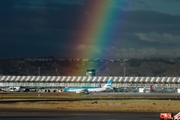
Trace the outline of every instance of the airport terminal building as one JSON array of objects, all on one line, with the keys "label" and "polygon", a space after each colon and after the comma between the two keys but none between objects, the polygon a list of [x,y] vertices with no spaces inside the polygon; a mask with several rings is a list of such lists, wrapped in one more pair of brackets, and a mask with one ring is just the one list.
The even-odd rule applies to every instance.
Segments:
[{"label": "airport terminal building", "polygon": [[151,85],[165,89],[170,89],[176,91],[180,88],[180,78],[178,77],[131,77],[113,76],[0,76],[0,87],[2,88],[6,88],[12,86],[21,86],[25,87],[42,88],[63,88],[69,86],[99,86],[99,84],[103,85],[110,79],[114,80],[113,81],[112,87],[117,88],[124,89],[121,91],[130,91],[136,88],[138,88],[147,87]]},{"label": "airport terminal building", "polygon": [[62,89],[66,87],[73,86],[79,87],[82,86],[93,86],[91,87],[99,86],[103,86],[109,79],[113,80],[112,87],[116,89],[117,91],[122,92],[133,92],[138,90],[141,88],[145,88],[154,87],[163,90],[163,92],[180,92],[180,78],[178,77],[141,77],[121,76],[96,76],[96,70],[94,69],[88,69],[86,73],[86,76],[7,76],[1,75],[0,78],[0,88],[4,88],[22,86],[22,87],[38,89]]}]

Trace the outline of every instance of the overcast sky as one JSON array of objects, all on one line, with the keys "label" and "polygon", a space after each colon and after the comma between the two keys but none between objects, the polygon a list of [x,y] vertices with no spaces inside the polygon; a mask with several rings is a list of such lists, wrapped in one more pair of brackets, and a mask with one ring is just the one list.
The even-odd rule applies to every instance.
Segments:
[{"label": "overcast sky", "polygon": [[[180,56],[180,0],[109,0],[111,5],[110,6],[113,12],[115,17],[111,18],[106,24],[116,26],[116,29],[109,29],[108,36],[104,41],[94,37],[82,37],[84,33],[83,29],[79,29],[82,25],[86,26],[91,25],[89,22],[96,19],[92,10],[100,11],[103,5],[106,0],[0,0],[0,58],[34,57],[51,56],[59,58],[91,58],[95,57],[108,59],[109,58],[113,59],[122,58],[139,58],[162,57],[175,58]],[[105,23],[106,19],[103,19],[101,23]],[[86,32],[91,32],[87,27]],[[97,8],[100,3],[101,7]],[[107,34],[106,32],[101,34]],[[100,41],[102,42],[95,42]]]}]

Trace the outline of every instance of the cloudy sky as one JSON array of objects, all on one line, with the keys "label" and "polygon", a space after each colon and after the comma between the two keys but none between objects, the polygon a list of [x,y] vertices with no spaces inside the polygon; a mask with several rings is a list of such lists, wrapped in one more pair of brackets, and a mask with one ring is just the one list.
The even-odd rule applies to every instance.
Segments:
[{"label": "cloudy sky", "polygon": [[[115,59],[120,58],[139,58],[162,57],[174,57],[172,58],[180,57],[180,0],[110,0],[108,8],[104,3],[109,0],[0,0],[0,53],[0,58],[34,57],[51,56],[59,58],[92,58],[94,57]],[[110,18],[103,17],[103,19],[96,18],[95,13],[104,13],[104,17],[109,8],[115,17]],[[102,26],[108,23],[109,27],[103,27],[105,30],[98,29],[98,21],[95,28],[95,26],[92,22],[97,20],[102,20]],[[108,34],[108,36],[104,37],[91,37],[89,32],[93,32],[93,29],[98,36],[98,33],[104,34]],[[86,26],[84,30],[82,26]],[[90,26],[94,25],[94,28]]]}]

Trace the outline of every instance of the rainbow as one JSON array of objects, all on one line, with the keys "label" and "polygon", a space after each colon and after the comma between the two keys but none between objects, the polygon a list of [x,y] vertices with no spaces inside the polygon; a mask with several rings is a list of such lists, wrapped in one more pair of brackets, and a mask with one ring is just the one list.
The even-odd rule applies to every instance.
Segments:
[{"label": "rainbow", "polygon": [[[107,53],[105,50],[105,49],[110,43],[112,38],[114,37],[113,34],[116,30],[115,21],[116,19],[114,18],[119,17],[119,16],[117,12],[117,9],[115,9],[111,6],[114,4],[115,0],[86,0],[89,2],[84,4],[88,5],[85,8],[87,11],[86,15],[80,18],[81,19],[79,24],[78,25],[79,30],[80,28],[80,33],[77,38],[78,43],[82,43],[81,44],[79,47],[81,51],[79,51],[81,55],[82,58],[92,59],[97,58],[101,58],[108,57]],[[91,65],[87,67],[89,68],[93,68],[96,66],[91,66]]]}]

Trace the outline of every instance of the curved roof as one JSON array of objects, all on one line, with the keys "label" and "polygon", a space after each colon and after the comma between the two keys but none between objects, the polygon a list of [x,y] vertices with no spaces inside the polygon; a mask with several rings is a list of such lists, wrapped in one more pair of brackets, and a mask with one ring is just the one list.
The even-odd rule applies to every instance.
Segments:
[{"label": "curved roof", "polygon": [[106,82],[110,79],[111,79],[116,83],[164,83],[180,83],[180,78],[178,77],[130,77],[115,76],[111,77],[113,76],[0,76],[0,82],[43,82],[41,83],[46,82],[101,82],[105,83]]}]

